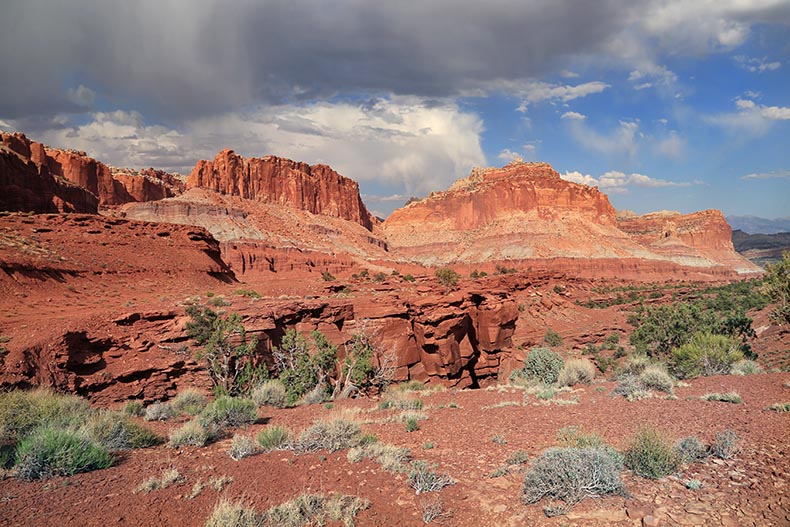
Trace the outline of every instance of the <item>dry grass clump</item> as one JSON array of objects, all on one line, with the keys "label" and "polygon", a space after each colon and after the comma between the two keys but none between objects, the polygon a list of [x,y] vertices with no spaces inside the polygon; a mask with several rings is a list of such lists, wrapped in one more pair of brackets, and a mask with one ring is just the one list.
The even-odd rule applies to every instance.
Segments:
[{"label": "dry grass clump", "polygon": [[709,401],[721,402],[725,402],[729,403],[738,404],[742,402],[741,396],[737,392],[731,391],[733,392],[721,393],[709,393],[702,396],[701,399]]},{"label": "dry grass clump", "polygon": [[252,399],[258,407],[266,405],[281,408],[285,406],[287,395],[285,384],[280,379],[270,379],[253,389],[251,396]]},{"label": "dry grass clump", "polygon": [[256,511],[241,501],[232,502],[223,497],[214,507],[211,514],[205,523],[205,527],[258,527],[262,524]]},{"label": "dry grass clump", "polygon": [[556,383],[559,387],[568,386],[573,386],[579,384],[589,384],[595,379],[595,367],[592,362],[586,359],[572,359],[565,362],[558,375]]},{"label": "dry grass clump", "polygon": [[549,448],[527,469],[523,483],[521,499],[527,505],[536,503],[545,498],[550,501],[544,508],[546,516],[554,516],[567,513],[575,504],[585,499],[624,492],[624,486],[620,478],[622,467],[622,457],[608,446],[582,447]]},{"label": "dry grass clump", "polygon": [[656,390],[670,394],[672,393],[675,384],[675,380],[668,372],[665,366],[658,364],[650,364],[644,368],[641,374],[637,378],[644,388],[648,390]]},{"label": "dry grass clump", "polygon": [[448,475],[436,472],[434,467],[423,461],[413,461],[409,472],[408,479],[409,484],[415,491],[418,495],[422,493],[439,491],[447,486],[455,484],[455,480]]},{"label": "dry grass clump", "polygon": [[153,491],[167,488],[172,485],[185,482],[185,478],[181,476],[180,472],[174,468],[163,471],[160,477],[153,476],[144,481],[134,489],[134,493],[148,493]]},{"label": "dry grass clump", "polygon": [[294,499],[277,506],[273,507],[263,514],[261,518],[261,524],[279,527],[300,527],[308,525],[323,525],[329,522],[341,522],[345,525],[350,527],[354,525],[354,518],[361,511],[370,507],[370,502],[357,497],[340,494],[332,494],[328,496],[323,494],[302,494]]},{"label": "dry grass clump", "polygon": [[784,403],[774,403],[767,407],[767,410],[782,413],[790,412],[790,402],[786,402]]},{"label": "dry grass clump", "polygon": [[238,461],[246,457],[250,457],[258,452],[258,449],[254,441],[250,437],[242,435],[235,435],[232,439],[231,445],[228,451],[229,456],[235,461]]},{"label": "dry grass clump", "polygon": [[406,465],[411,459],[410,449],[376,442],[372,442],[364,445],[353,447],[348,451],[347,458],[351,463],[356,463],[366,459],[372,459],[381,465],[383,469],[389,472],[400,473],[406,471]]},{"label": "dry grass clump", "polygon": [[324,450],[335,452],[346,448],[350,448],[359,445],[361,434],[359,426],[356,422],[339,419],[329,421],[320,421],[303,431],[293,443],[294,451],[299,454]]},{"label": "dry grass clump", "polygon": [[636,475],[651,479],[658,479],[671,474],[678,468],[678,457],[672,443],[661,434],[651,428],[642,428],[637,434],[625,453],[625,465],[634,471]]},{"label": "dry grass clump", "polygon": [[169,446],[176,448],[186,446],[190,446],[201,447],[206,445],[215,435],[217,431],[206,426],[197,419],[194,419],[171,431],[169,435]]}]

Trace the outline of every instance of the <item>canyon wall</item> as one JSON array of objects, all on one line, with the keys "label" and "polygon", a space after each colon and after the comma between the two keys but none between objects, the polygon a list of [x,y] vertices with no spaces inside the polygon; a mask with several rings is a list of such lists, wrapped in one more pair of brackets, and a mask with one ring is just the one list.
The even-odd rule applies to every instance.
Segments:
[{"label": "canyon wall", "polygon": [[373,224],[373,219],[361,199],[357,183],[339,174],[326,165],[311,165],[273,156],[247,159],[226,148],[218,154],[213,161],[200,160],[188,177],[187,188],[199,187],[242,198],[278,204],[307,211],[315,214],[332,216],[357,223],[370,230]]}]

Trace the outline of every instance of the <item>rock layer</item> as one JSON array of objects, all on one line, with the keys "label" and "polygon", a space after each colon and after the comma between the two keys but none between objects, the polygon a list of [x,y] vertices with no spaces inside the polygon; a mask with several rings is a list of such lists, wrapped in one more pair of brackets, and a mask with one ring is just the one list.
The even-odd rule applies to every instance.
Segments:
[{"label": "rock layer", "polygon": [[[96,212],[98,207],[114,206],[131,202],[156,200],[181,194],[185,184],[175,175],[152,169],[137,171],[126,169],[115,169],[87,156],[84,152],[51,148],[30,140],[23,133],[10,134],[0,132],[0,141],[3,145],[0,178],[0,187],[6,196],[5,200],[0,202],[3,210],[13,211],[20,210],[36,212]],[[94,196],[96,201],[75,190],[71,187],[81,188]],[[15,153],[19,160],[13,159],[9,153]]]},{"label": "rock layer", "polygon": [[373,224],[373,219],[361,199],[357,183],[339,174],[326,165],[311,165],[273,156],[247,159],[226,148],[218,154],[213,161],[200,160],[188,177],[187,188],[199,187],[242,198],[278,204],[318,214],[336,217],[357,223],[370,230]]}]

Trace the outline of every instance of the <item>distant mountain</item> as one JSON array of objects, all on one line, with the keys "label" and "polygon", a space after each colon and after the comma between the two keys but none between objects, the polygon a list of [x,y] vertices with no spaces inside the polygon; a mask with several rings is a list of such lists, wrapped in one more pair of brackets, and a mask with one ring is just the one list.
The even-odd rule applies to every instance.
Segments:
[{"label": "distant mountain", "polygon": [[753,216],[733,216],[725,217],[733,230],[740,230],[750,234],[773,234],[786,232],[790,232],[790,217],[770,219]]},{"label": "distant mountain", "polygon": [[782,251],[790,251],[790,232],[771,234],[749,234],[739,230],[734,230],[732,237],[733,244],[736,251],[756,264],[764,267],[766,263],[775,263],[782,260]]}]

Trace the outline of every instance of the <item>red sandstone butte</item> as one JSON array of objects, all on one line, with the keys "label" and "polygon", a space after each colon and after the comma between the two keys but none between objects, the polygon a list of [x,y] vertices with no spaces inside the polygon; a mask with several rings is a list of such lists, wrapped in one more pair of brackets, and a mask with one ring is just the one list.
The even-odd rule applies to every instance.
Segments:
[{"label": "red sandstone butte", "polygon": [[218,154],[213,161],[200,160],[189,176],[187,182],[187,188],[200,187],[247,199],[279,204],[307,211],[316,214],[332,216],[355,222],[370,230],[374,221],[360,198],[358,184],[354,181],[342,176],[326,165],[312,165],[274,156],[247,159],[226,148]]}]

